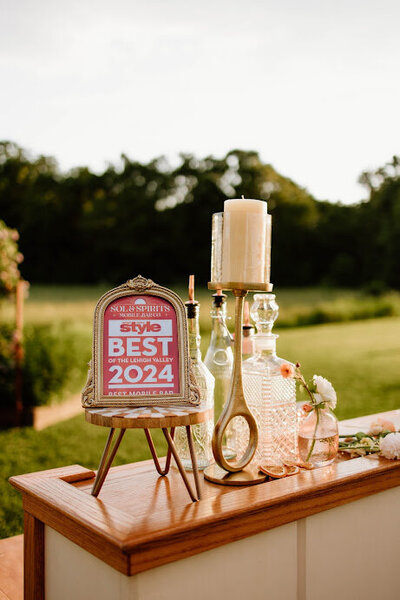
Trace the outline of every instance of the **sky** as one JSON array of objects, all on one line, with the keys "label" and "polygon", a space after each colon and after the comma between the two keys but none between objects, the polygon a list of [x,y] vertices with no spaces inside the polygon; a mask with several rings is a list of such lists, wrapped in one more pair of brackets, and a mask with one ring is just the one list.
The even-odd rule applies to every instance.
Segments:
[{"label": "sky", "polygon": [[63,170],[84,164],[99,172],[111,162],[117,165],[122,152],[142,162],[164,154],[175,164],[180,152],[221,156],[235,148],[258,151],[263,160],[310,191],[316,198],[347,203],[360,201],[367,193],[357,182],[360,172],[379,167],[400,152],[400,43],[399,39],[400,3],[394,0],[151,0],[0,0],[0,139],[9,139],[36,154],[54,155]]}]

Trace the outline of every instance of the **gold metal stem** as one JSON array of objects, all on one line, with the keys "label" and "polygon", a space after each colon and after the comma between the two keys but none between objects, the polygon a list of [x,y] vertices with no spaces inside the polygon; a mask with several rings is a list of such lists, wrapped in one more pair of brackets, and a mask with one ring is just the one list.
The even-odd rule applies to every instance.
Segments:
[{"label": "gold metal stem", "polygon": [[[186,488],[189,494],[192,501],[195,502],[199,499],[194,493],[191,486],[177,451],[173,440],[167,428],[162,428],[163,433],[174,458],[178,469],[183,480]],[[196,466],[192,463],[193,472]],[[198,478],[198,471],[197,476]],[[197,488],[197,481],[196,486]]]},{"label": "gold metal stem", "polygon": [[[215,427],[212,442],[212,448],[214,457],[217,464],[222,468],[229,472],[234,473],[242,470],[252,459],[256,450],[258,442],[258,429],[256,421],[249,409],[244,396],[242,380],[242,330],[243,308],[244,299],[247,294],[247,290],[234,288],[232,291],[236,299],[235,312],[235,331],[233,371],[229,396]],[[246,420],[249,427],[249,444],[243,456],[239,460],[234,463],[227,462],[223,455],[223,438],[225,431],[231,420],[239,416],[243,417]]]},{"label": "gold metal stem", "polygon": [[[167,455],[164,469],[162,469],[160,464],[155,446],[151,435],[150,430],[145,428],[144,430],[147,440],[157,472],[162,476],[166,476],[170,470],[171,458],[171,449],[168,447]],[[175,427],[172,427],[170,433],[172,441],[174,439]]]},{"label": "gold metal stem", "polygon": [[96,497],[98,496],[102,487],[106,477],[111,467],[113,461],[126,430],[127,429],[121,429],[118,436],[113,448],[109,454],[108,453],[110,449],[111,443],[114,433],[114,429],[111,429],[103,454],[97,475],[92,489],[91,494]]},{"label": "gold metal stem", "polygon": [[189,426],[186,426],[186,431],[191,458],[192,464],[193,473],[195,482],[196,490],[199,501],[202,497],[200,481],[198,469],[197,459],[191,428],[190,424]]}]

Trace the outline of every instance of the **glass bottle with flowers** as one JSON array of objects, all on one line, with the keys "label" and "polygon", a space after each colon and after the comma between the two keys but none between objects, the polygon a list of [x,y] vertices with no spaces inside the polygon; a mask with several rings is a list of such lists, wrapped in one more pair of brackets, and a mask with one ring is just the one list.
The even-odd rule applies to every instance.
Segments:
[{"label": "glass bottle with flowers", "polygon": [[337,454],[339,440],[338,421],[333,411],[336,407],[337,399],[336,393],[331,383],[322,376],[314,375],[311,383],[307,383],[301,372],[299,362],[294,369],[290,364],[281,365],[281,373],[283,377],[293,377],[305,391],[308,396],[308,402],[303,405],[303,410],[308,415],[299,423],[298,442],[299,459],[305,463],[309,463],[314,467],[320,467],[325,466],[333,462]]}]

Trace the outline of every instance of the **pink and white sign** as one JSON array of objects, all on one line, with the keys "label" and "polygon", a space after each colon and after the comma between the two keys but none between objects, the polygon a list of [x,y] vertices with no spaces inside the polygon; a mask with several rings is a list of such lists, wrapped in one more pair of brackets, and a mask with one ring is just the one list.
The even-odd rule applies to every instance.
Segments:
[{"label": "pink and white sign", "polygon": [[106,396],[122,396],[165,395],[178,394],[180,390],[179,371],[179,349],[176,312],[171,303],[160,297],[149,295],[134,295],[117,298],[108,305],[104,313],[102,351],[102,394]]}]

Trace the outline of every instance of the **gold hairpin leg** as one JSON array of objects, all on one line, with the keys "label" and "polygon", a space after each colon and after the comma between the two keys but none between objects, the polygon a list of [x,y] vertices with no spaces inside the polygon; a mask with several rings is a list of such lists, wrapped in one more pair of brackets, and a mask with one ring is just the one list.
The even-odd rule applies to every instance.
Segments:
[{"label": "gold hairpin leg", "polygon": [[121,429],[112,449],[110,453],[110,449],[115,430],[114,428],[111,428],[109,434],[101,459],[95,480],[93,486],[91,493],[93,496],[97,497],[102,487],[106,477],[114,459],[120,444],[125,433],[126,429]]},{"label": "gold hairpin leg", "polygon": [[[167,428],[162,428],[163,433],[176,463],[178,469],[183,480],[190,497],[193,502],[196,502],[198,499],[195,495],[193,491],[184,468],[179,457],[176,447],[172,438]],[[197,467],[197,461],[194,465],[192,460],[192,465],[194,473],[195,483],[196,481],[196,472],[198,478],[197,468],[195,471],[195,466]],[[196,488],[197,490],[197,483]]]},{"label": "gold hairpin leg", "polygon": [[[156,449],[149,429],[144,429],[147,440],[152,456],[157,472],[162,476],[167,475],[170,469],[171,457],[171,450],[168,444],[168,450],[166,459],[165,468],[163,469],[161,468]],[[170,433],[171,439],[174,440],[175,428],[176,427],[172,427]]]},{"label": "gold hairpin leg", "polygon": [[195,483],[197,494],[199,500],[202,498],[200,480],[198,469],[197,458],[194,446],[193,438],[191,428],[191,426],[186,426],[186,431],[188,442],[191,458],[192,463],[192,467]]}]

